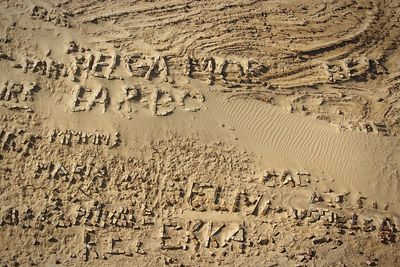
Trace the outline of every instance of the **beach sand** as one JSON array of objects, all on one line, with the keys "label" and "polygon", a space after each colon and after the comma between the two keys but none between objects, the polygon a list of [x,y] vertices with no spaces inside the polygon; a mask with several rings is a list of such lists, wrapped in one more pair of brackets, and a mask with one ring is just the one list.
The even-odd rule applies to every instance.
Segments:
[{"label": "beach sand", "polygon": [[81,0],[2,0],[0,5],[0,260],[3,266],[216,266],[400,266],[400,253],[397,231],[400,221],[400,18],[400,3],[394,0],[292,1],[231,1]]}]

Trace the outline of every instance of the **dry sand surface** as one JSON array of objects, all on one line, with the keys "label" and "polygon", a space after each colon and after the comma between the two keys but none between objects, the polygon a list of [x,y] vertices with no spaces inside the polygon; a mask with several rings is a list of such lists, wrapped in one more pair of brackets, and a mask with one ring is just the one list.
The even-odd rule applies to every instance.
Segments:
[{"label": "dry sand surface", "polygon": [[0,0],[0,259],[2,266],[298,266],[400,266],[400,249],[397,230],[400,220],[400,2],[396,0],[248,0],[242,1],[202,0],[192,1],[170,0]]}]

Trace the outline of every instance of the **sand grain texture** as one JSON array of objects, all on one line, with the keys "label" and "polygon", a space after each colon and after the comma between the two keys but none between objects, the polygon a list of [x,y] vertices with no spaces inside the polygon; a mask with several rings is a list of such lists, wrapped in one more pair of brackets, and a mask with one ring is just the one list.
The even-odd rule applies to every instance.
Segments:
[{"label": "sand grain texture", "polygon": [[130,266],[134,265],[157,266],[399,266],[400,260],[398,237],[400,190],[400,2],[391,0],[296,1],[147,1],[107,0],[101,1],[5,0],[0,2],[0,257],[2,266]]}]

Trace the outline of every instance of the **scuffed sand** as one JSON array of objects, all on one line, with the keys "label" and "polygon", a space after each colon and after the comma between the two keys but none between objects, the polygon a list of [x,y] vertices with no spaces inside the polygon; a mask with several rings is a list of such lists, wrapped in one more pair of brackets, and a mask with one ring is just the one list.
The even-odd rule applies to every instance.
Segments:
[{"label": "scuffed sand", "polygon": [[0,259],[3,266],[105,266],[167,266],[399,266],[400,262],[397,228],[399,224],[400,180],[400,3],[396,1],[309,1],[140,1],[5,0],[0,3]]}]

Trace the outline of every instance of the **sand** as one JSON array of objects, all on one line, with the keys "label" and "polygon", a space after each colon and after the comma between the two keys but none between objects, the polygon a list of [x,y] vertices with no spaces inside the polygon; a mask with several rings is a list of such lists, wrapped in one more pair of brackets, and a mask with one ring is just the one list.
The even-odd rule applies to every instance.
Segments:
[{"label": "sand", "polygon": [[400,2],[391,0],[295,1],[139,1],[3,0],[0,5],[0,259],[3,266],[210,266],[400,266],[400,257],[397,230],[400,220],[400,47]]}]

